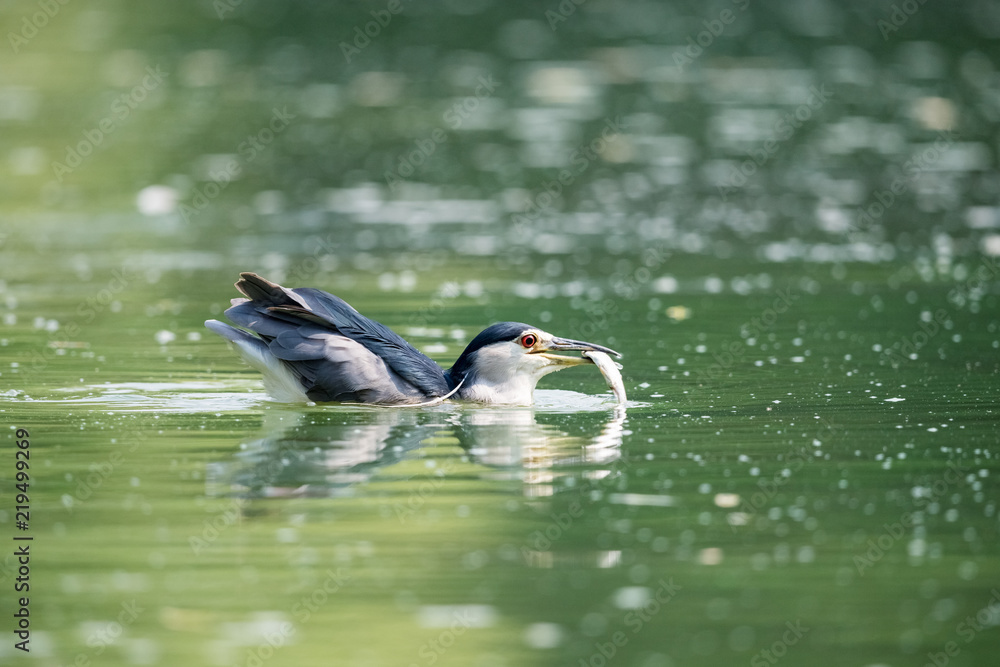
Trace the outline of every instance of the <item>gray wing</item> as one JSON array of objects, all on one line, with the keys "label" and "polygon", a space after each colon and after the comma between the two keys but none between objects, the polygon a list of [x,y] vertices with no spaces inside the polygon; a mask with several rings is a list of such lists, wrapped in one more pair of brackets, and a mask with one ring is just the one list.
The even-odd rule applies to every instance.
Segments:
[{"label": "gray wing", "polygon": [[255,324],[243,324],[256,331],[261,324],[260,316],[294,324],[311,323],[359,342],[386,362],[389,367],[408,382],[432,397],[443,396],[454,388],[436,363],[424,355],[386,326],[362,315],[339,297],[314,288],[285,289],[252,273],[243,273],[236,286],[250,301],[234,300],[231,318],[241,324],[234,316],[249,317]]},{"label": "gray wing", "polygon": [[390,404],[422,402],[428,399],[422,392],[397,374],[381,359],[361,344],[348,337],[325,331],[317,327],[300,326],[282,332],[269,343],[268,348],[274,356],[286,362],[300,379],[310,400],[320,402],[333,401]]},{"label": "gray wing", "polygon": [[[318,290],[289,290],[250,273],[243,273],[236,287],[250,298],[233,300],[226,314],[233,322],[252,331],[262,346],[297,378],[309,400],[376,403],[415,403],[447,394],[450,387],[440,367],[382,325],[364,317],[339,298]],[[232,336],[217,326],[209,326],[212,330],[236,342],[239,335],[252,335],[234,328]],[[374,332],[387,332],[391,335],[372,336]]]}]

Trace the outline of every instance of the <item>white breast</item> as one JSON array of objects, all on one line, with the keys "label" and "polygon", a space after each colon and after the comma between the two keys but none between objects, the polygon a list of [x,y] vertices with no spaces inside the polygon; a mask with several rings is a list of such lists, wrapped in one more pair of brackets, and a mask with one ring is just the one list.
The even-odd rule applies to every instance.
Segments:
[{"label": "white breast", "polygon": [[460,390],[459,394],[462,400],[466,400],[489,404],[530,405],[533,401],[533,393],[537,380],[528,382],[526,378],[519,378],[515,381],[499,384],[474,379]]},{"label": "white breast", "polygon": [[499,343],[484,347],[475,353],[475,373],[467,376],[465,384],[459,392],[461,399],[491,404],[530,405],[533,401],[533,394],[537,381],[551,370],[535,365],[516,343]]}]

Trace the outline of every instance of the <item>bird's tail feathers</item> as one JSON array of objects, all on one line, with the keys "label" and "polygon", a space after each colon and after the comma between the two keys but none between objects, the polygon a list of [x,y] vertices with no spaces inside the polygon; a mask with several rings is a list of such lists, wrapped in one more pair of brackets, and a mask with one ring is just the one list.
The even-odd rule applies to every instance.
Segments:
[{"label": "bird's tail feathers", "polygon": [[270,307],[281,306],[296,306],[303,307],[307,306],[302,299],[289,290],[267,280],[252,272],[243,272],[239,281],[235,282],[235,287],[253,302]]}]

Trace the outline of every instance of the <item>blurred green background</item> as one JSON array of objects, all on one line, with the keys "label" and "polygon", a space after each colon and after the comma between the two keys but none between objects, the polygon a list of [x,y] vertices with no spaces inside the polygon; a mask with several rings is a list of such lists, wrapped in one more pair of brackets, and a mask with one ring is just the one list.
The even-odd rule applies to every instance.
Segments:
[{"label": "blurred green background", "polygon": [[[0,56],[0,410],[4,418],[0,552],[0,662],[54,665],[637,665],[984,665],[996,658],[1000,620],[997,499],[1000,224],[999,2],[724,1],[720,2],[417,0],[353,2],[1,0],[5,41]],[[282,405],[267,400],[255,375],[201,324],[226,309],[239,271],[254,271],[286,286],[326,288],[398,332],[446,367],[486,324],[510,318],[620,349],[630,405],[616,410],[596,369],[579,369],[544,379],[533,410],[448,405],[424,410]],[[30,655],[15,649],[15,536],[31,536]],[[30,433],[30,528],[16,527],[16,428]]]}]

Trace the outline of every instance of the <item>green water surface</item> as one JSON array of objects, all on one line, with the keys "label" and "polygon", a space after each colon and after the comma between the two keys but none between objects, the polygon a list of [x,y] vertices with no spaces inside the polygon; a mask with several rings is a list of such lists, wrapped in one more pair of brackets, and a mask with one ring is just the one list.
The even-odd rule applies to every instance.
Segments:
[{"label": "green water surface", "polygon": [[[415,2],[17,0],[0,7],[0,518],[0,664],[91,667],[134,665],[422,667],[988,666],[1000,652],[1000,469],[1000,187],[1000,67],[996,2],[781,2],[434,0]],[[543,378],[532,409],[453,405],[412,408],[278,404],[203,321],[223,317],[240,271],[252,271],[289,287],[321,287],[389,326],[445,367],[489,323],[511,319],[620,350],[629,403],[620,409],[593,366]],[[28,614],[24,653],[15,614]]]},{"label": "green water surface", "polygon": [[[27,262],[0,348],[4,396],[5,478],[13,478],[15,427],[30,432],[31,529],[18,532],[10,507],[1,514],[7,536],[31,534],[31,653],[55,664],[243,664],[454,665],[606,664],[663,665],[759,663],[780,652],[785,664],[916,664],[955,641],[955,664],[988,664],[997,646],[988,605],[996,585],[996,320],[990,296],[980,309],[949,302],[954,281],[924,281],[903,266],[829,266],[678,261],[680,288],[657,296],[640,280],[605,318],[569,306],[573,299],[505,297],[522,271],[484,271],[457,259],[418,273],[413,292],[378,293],[375,274],[351,269],[316,273],[311,284],[335,287],[357,307],[427,346],[446,365],[486,320],[522,318],[562,335],[588,335],[621,351],[630,404],[617,410],[595,368],[574,369],[542,380],[536,408],[291,406],[269,402],[252,373],[200,321],[218,313],[240,264],[224,257],[214,270],[145,269],[127,259],[122,288],[114,284],[117,258],[93,266],[114,301],[102,306],[99,279],[80,284],[57,267],[36,278]],[[705,293],[702,276],[752,280],[749,294]],[[481,279],[483,295],[441,298],[434,287]],[[631,269],[594,280],[609,293],[641,266],[639,252]],[[15,563],[5,558],[4,588],[14,583]],[[12,618],[14,597],[3,596],[3,616]],[[431,330],[412,328],[420,312]],[[7,639],[4,660],[19,659]]]}]

